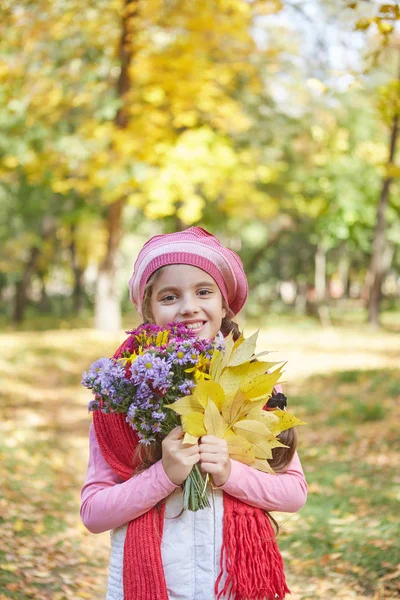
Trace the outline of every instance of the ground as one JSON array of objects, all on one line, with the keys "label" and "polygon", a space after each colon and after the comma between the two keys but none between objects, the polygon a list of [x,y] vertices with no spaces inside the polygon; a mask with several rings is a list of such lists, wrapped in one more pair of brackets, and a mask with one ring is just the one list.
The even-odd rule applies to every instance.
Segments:
[{"label": "ground", "polygon": [[[399,422],[400,376],[397,370],[400,356],[400,336],[396,328],[375,331],[360,324],[343,324],[326,329],[311,321],[275,323],[261,329],[257,350],[274,350],[273,360],[286,360],[284,389],[289,399],[289,409],[308,423],[299,429],[299,451],[309,484],[309,497],[306,506],[296,515],[277,514],[280,525],[279,544],[283,553],[292,600],[333,599],[400,599],[400,529],[399,520],[400,480],[397,469],[400,463]],[[79,385],[81,372],[97,357],[110,355],[125,335],[106,338],[93,330],[85,329],[7,332],[0,335],[3,350],[0,362],[2,383],[0,413],[0,475],[3,485],[0,494],[0,598],[55,600],[82,598],[98,600],[105,597],[109,534],[93,535],[85,530],[79,519],[79,491],[85,476],[88,452],[87,436],[91,418],[86,408],[90,393]],[[257,326],[247,322],[244,333],[252,333]]]}]

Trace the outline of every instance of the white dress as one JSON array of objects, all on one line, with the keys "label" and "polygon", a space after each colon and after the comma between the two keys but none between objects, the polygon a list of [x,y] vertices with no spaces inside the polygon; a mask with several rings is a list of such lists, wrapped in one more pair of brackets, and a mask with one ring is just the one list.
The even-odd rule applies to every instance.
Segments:
[{"label": "white dress", "polygon": [[[215,599],[214,586],[220,571],[219,561],[222,542],[223,508],[223,491],[209,488],[208,494],[211,507],[194,512],[187,510],[181,513],[183,497],[182,490],[178,489],[167,498],[161,552],[164,571],[169,600],[211,600]],[[111,531],[111,554],[108,589],[106,600],[124,600],[123,587],[123,555],[127,524]],[[221,580],[220,589],[224,585]]]}]

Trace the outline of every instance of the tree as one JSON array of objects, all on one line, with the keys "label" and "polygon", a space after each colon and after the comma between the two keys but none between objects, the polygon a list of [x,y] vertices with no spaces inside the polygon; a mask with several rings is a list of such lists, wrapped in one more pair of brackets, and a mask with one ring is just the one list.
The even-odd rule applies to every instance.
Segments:
[{"label": "tree", "polygon": [[382,284],[393,259],[394,249],[387,241],[387,210],[389,202],[390,190],[395,176],[400,174],[400,170],[395,165],[395,159],[399,129],[400,105],[400,71],[399,69],[398,78],[390,83],[386,88],[383,95],[384,101],[384,112],[387,120],[390,124],[390,133],[386,173],[382,183],[382,187],[377,206],[376,224],[372,248],[372,254],[367,277],[367,296],[368,322],[377,327],[380,323],[379,315],[382,296]]}]

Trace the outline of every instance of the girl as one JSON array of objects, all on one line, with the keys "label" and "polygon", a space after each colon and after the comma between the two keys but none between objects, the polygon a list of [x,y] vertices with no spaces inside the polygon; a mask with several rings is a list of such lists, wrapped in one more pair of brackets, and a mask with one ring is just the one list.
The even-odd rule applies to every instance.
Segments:
[{"label": "girl", "polygon": [[[281,441],[290,447],[274,449],[271,464],[277,474],[265,473],[229,458],[226,441],[210,435],[202,437],[198,445],[182,445],[183,431],[177,426],[160,445],[143,446],[122,415],[108,415],[96,410],[90,432],[90,456],[86,480],[82,490],[81,516],[85,526],[94,534],[111,530],[111,557],[107,600],[267,600],[282,599],[288,591],[283,574],[283,563],[277,547],[267,511],[296,512],[306,501],[307,486],[296,450],[296,437],[293,430],[281,433]],[[202,228],[193,227],[185,231],[152,237],[141,249],[129,285],[131,299],[144,320],[162,326],[172,322],[181,322],[204,339],[212,339],[221,331],[225,336],[231,331],[238,335],[238,326],[230,320],[242,309],[247,297],[248,287],[240,258]],[[182,510],[182,485],[195,463],[213,478],[208,491],[211,507],[194,512]],[[276,389],[265,408],[284,407],[286,398]],[[124,348],[123,343],[116,353],[116,358]]]}]

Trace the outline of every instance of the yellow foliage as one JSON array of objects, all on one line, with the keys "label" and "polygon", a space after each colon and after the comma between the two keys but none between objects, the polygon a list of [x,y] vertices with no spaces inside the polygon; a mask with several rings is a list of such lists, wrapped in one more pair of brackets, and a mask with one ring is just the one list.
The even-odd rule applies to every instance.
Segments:
[{"label": "yellow foliage", "polygon": [[[243,92],[259,93],[265,88],[257,66],[251,58],[258,50],[252,32],[252,19],[257,12],[251,4],[241,0],[208,3],[200,0],[172,5],[167,12],[161,0],[127,5],[118,0],[84,6],[76,0],[58,4],[51,0],[38,0],[8,13],[3,24],[4,42],[10,50],[0,68],[0,80],[9,113],[20,113],[29,138],[35,138],[40,129],[44,144],[38,144],[37,159],[21,163],[21,157],[8,156],[3,168],[11,170],[22,164],[30,183],[50,185],[56,194],[68,195],[72,192],[104,205],[123,197],[143,207],[146,218],[157,219],[176,214],[181,221],[189,225],[201,219],[206,201],[218,201],[222,210],[242,213],[244,207],[262,217],[274,215],[277,202],[257,190],[258,180],[272,181],[265,171],[256,172],[258,157],[256,150],[240,151],[235,147],[234,136],[252,127],[252,119],[237,98],[238,82]],[[118,84],[122,66],[118,64],[122,20],[128,30],[125,48],[132,56],[129,72],[130,86],[122,93]],[[122,127],[115,118],[122,108],[128,121]],[[267,10],[279,10],[280,2],[270,1]],[[16,129],[15,138],[22,134]]]},{"label": "yellow foliage", "polygon": [[205,425],[205,414],[201,412],[193,412],[181,416],[181,421],[183,430],[190,433],[196,441],[200,437],[207,433],[207,429]]},{"label": "yellow foliage", "polygon": [[222,438],[227,429],[228,425],[224,418],[220,413],[219,409],[215,403],[210,399],[209,399],[204,411],[204,424],[206,431],[209,435]]},{"label": "yellow foliage", "polygon": [[215,351],[211,361],[209,374],[212,379],[199,381],[190,395],[166,406],[181,415],[182,426],[185,433],[184,443],[197,443],[198,438],[207,433],[226,440],[231,457],[263,471],[270,472],[271,468],[267,461],[272,458],[272,448],[284,446],[276,437],[281,431],[304,423],[284,410],[264,411],[263,407],[281,375],[281,367],[270,373],[266,372],[274,363],[264,363],[256,361],[254,355],[258,334],[258,332],[246,340],[242,337],[234,343],[232,334],[225,339],[225,351]]}]

